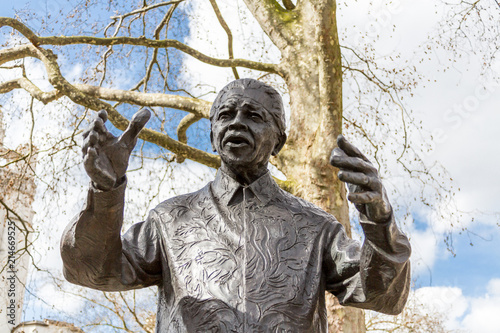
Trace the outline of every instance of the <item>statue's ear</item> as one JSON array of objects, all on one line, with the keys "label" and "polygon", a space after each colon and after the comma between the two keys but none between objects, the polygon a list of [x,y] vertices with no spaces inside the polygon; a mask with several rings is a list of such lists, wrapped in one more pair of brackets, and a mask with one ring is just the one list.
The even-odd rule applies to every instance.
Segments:
[{"label": "statue's ear", "polygon": [[286,141],[287,137],[285,133],[283,133],[278,137],[278,141],[275,147],[272,152],[272,155],[275,156],[280,152],[284,145]]},{"label": "statue's ear", "polygon": [[212,129],[210,132],[210,137],[211,145],[213,152],[216,152],[216,149],[214,143],[214,139]]}]

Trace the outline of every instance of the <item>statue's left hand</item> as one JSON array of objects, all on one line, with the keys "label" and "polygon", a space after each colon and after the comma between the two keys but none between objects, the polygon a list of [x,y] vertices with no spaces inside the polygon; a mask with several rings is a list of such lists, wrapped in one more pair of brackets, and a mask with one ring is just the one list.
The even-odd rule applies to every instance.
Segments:
[{"label": "statue's left hand", "polygon": [[392,213],[392,209],[385,190],[379,177],[377,169],[373,165],[357,148],[350,143],[341,135],[337,138],[338,148],[333,149],[330,159],[330,163],[339,169],[338,178],[348,184],[349,191],[348,198],[355,206],[359,212],[367,216],[370,221],[383,223],[388,220]]}]

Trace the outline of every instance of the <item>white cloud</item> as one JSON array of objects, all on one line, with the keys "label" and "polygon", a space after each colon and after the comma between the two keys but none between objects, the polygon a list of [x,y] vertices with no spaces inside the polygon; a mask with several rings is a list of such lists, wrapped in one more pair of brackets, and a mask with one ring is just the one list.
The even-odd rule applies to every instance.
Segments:
[{"label": "white cloud", "polygon": [[411,262],[412,266],[413,276],[417,276],[423,273],[427,273],[432,269],[437,258],[438,252],[438,240],[435,234],[429,229],[422,231],[413,229],[410,234],[410,241],[412,248]]},{"label": "white cloud", "polygon": [[374,327],[383,328],[393,327],[404,322],[412,322],[413,330],[406,328],[400,329],[396,332],[415,332],[428,333],[430,328],[440,332],[442,327],[453,332],[474,333],[498,333],[500,325],[500,278],[490,280],[487,293],[478,297],[471,297],[465,296],[460,288],[443,286],[419,288],[410,292],[409,300],[403,313],[396,317],[369,312],[366,319],[372,323],[379,323]]},{"label": "white cloud", "polygon": [[488,288],[487,289],[489,294],[500,297],[500,278],[497,278],[490,280],[488,284]]},{"label": "white cloud", "polygon": [[419,304],[418,310],[422,314],[434,314],[440,316],[443,320],[445,326],[454,329],[460,327],[459,318],[464,314],[468,307],[468,302],[459,287],[442,287],[428,287],[420,288],[414,291],[412,296],[415,302]]},{"label": "white cloud", "polygon": [[[345,44],[361,49],[364,44],[369,45],[367,53],[375,58],[380,66],[389,68],[398,67],[416,67],[414,74],[421,74],[424,78],[413,92],[414,97],[404,100],[409,109],[413,109],[417,121],[421,120],[424,130],[434,135],[434,139],[424,133],[423,137],[411,134],[411,145],[415,148],[423,141],[430,143],[435,147],[434,151],[425,157],[429,166],[437,162],[442,164],[447,169],[455,187],[460,187],[461,191],[457,193],[457,207],[452,208],[463,212],[496,211],[498,198],[500,194],[500,171],[494,166],[500,164],[500,159],[496,145],[500,140],[500,133],[497,129],[500,118],[498,110],[500,103],[500,89],[492,77],[499,75],[500,61],[494,61],[490,77],[481,75],[482,60],[480,55],[470,54],[453,62],[448,51],[434,49],[430,51],[419,46],[426,43],[429,36],[436,36],[442,15],[451,7],[434,1],[426,0],[417,3],[405,0],[391,1],[378,0],[370,2],[352,2],[348,4],[339,3],[339,24]],[[443,199],[442,204],[437,203],[438,211],[432,219],[433,228],[449,229],[450,225],[446,225],[448,201]],[[371,135],[386,146],[381,154],[390,154],[391,145],[396,151],[401,145],[401,140],[393,144],[384,139],[384,133],[378,133],[375,129]],[[407,185],[408,177],[401,181],[395,180],[395,185],[400,188],[409,187],[409,191],[402,193],[406,199],[418,196],[418,192],[410,193],[419,188]],[[398,165],[395,163],[387,168],[394,178],[398,176]],[[470,214],[461,219],[462,224],[453,226],[457,230],[469,224]],[[494,219],[483,216],[481,222],[492,223]],[[395,116],[391,132],[396,130],[398,120]],[[344,93],[348,98],[350,89],[346,85]],[[445,219],[437,218],[444,213]],[[482,89],[485,82],[488,90]],[[447,67],[451,68],[446,71],[442,71]],[[418,29],[414,29],[417,21]],[[347,100],[345,104],[349,108]]]},{"label": "white cloud", "polygon": [[[416,3],[409,1],[352,2],[348,4],[339,3],[339,25],[344,32],[344,43],[359,48],[363,45],[371,43],[374,48],[373,55],[379,64],[388,68],[400,66],[416,66],[416,73],[424,75],[425,80],[421,81],[412,98],[404,100],[409,109],[413,109],[417,121],[422,121],[424,135],[411,135],[411,146],[416,147],[422,142],[432,143],[436,149],[425,157],[429,166],[440,162],[448,171],[450,175],[441,174],[445,180],[450,178],[454,180],[443,185],[448,189],[454,186],[456,193],[455,201],[442,197],[430,201],[433,207],[417,204],[412,200],[419,201],[421,184],[408,180],[406,173],[398,171],[399,165],[395,162],[388,166],[386,185],[391,190],[392,202],[399,204],[403,211],[409,206],[411,214],[418,215],[418,228],[412,225],[413,219],[400,220],[410,237],[413,249],[412,258],[413,273],[418,275],[432,269],[437,259],[450,255],[444,247],[443,240],[446,233],[452,232],[455,237],[465,227],[471,227],[471,217],[475,216],[475,227],[481,224],[498,224],[498,215],[480,214],[498,211],[498,199],[500,195],[500,171],[495,166],[500,164],[497,144],[500,140],[498,106],[500,102],[499,86],[492,78],[481,75],[481,58],[472,54],[454,62],[449,61],[450,54],[443,51],[430,51],[417,47],[427,40],[428,36],[438,34],[437,26],[446,7],[434,1],[427,0]],[[376,141],[385,144],[383,154],[387,154],[392,147],[397,150],[401,145],[401,139],[392,144],[375,128],[373,132]],[[495,61],[490,76],[498,76],[500,72],[499,62]],[[430,194],[435,188],[430,185],[424,194]],[[390,131],[398,125],[396,117]],[[461,107],[463,111],[456,111],[456,104]],[[436,135],[434,130],[440,130],[442,135]],[[432,141],[427,132],[435,135]],[[344,91],[348,96],[349,90],[347,86]],[[358,38],[361,34],[366,36],[362,39]],[[449,65],[451,69],[443,71]]]},{"label": "white cloud", "polygon": [[65,312],[70,315],[75,315],[82,311],[85,301],[83,298],[74,296],[67,293],[63,293],[60,289],[56,287],[54,283],[48,283],[42,286],[38,292],[40,299],[47,303],[45,306],[50,306],[56,309],[64,309],[64,313]]},{"label": "white cloud", "polygon": [[500,326],[500,278],[490,280],[488,284],[488,293],[481,297],[470,299],[470,311],[465,317],[462,322],[463,326],[472,333],[498,333]]},{"label": "white cloud", "polygon": [[441,313],[446,319],[445,324],[447,328],[457,330],[464,330],[469,333],[498,333],[500,325],[500,278],[495,278],[490,280],[488,284],[487,293],[478,297],[470,297],[464,296],[461,289],[454,287],[427,287],[418,289],[414,292],[416,297],[422,304],[423,311]]}]

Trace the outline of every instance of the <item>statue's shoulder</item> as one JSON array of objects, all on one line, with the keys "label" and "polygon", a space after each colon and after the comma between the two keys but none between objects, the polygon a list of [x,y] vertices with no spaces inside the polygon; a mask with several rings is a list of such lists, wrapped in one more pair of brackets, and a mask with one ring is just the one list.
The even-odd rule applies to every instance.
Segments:
[{"label": "statue's shoulder", "polygon": [[205,202],[210,199],[210,194],[209,190],[210,182],[202,188],[194,192],[184,194],[172,197],[162,202],[153,209],[159,214],[168,213],[172,211],[180,208],[189,209],[196,209],[201,203]]},{"label": "statue's shoulder", "polygon": [[323,220],[332,223],[338,223],[335,217],[321,208],[306,200],[302,198],[296,196],[290,193],[280,189],[281,193],[279,200],[283,202],[288,208],[290,210],[296,214],[302,215],[315,218],[319,220]]}]

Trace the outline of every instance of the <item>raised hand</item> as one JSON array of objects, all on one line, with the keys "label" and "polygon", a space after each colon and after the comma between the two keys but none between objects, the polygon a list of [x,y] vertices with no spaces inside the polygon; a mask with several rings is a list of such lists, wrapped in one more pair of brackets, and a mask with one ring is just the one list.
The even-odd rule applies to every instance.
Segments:
[{"label": "raised hand", "polygon": [[359,212],[367,216],[370,221],[377,222],[385,222],[391,216],[392,210],[385,190],[379,177],[377,170],[367,158],[354,146],[350,143],[340,134],[337,139],[338,148],[333,149],[329,162],[340,170],[338,174],[339,179],[347,183],[349,190],[348,198],[355,206]]},{"label": "raised hand", "polygon": [[88,129],[83,135],[84,139],[84,143],[82,149],[85,169],[94,184],[95,187],[101,190],[109,190],[119,185],[123,182],[129,159],[131,153],[136,144],[139,133],[150,118],[151,114],[149,110],[145,109],[141,109],[133,117],[129,124],[128,128],[118,138],[112,135],[106,128],[104,124],[107,120],[107,114],[105,110],[99,111],[97,116]]}]

